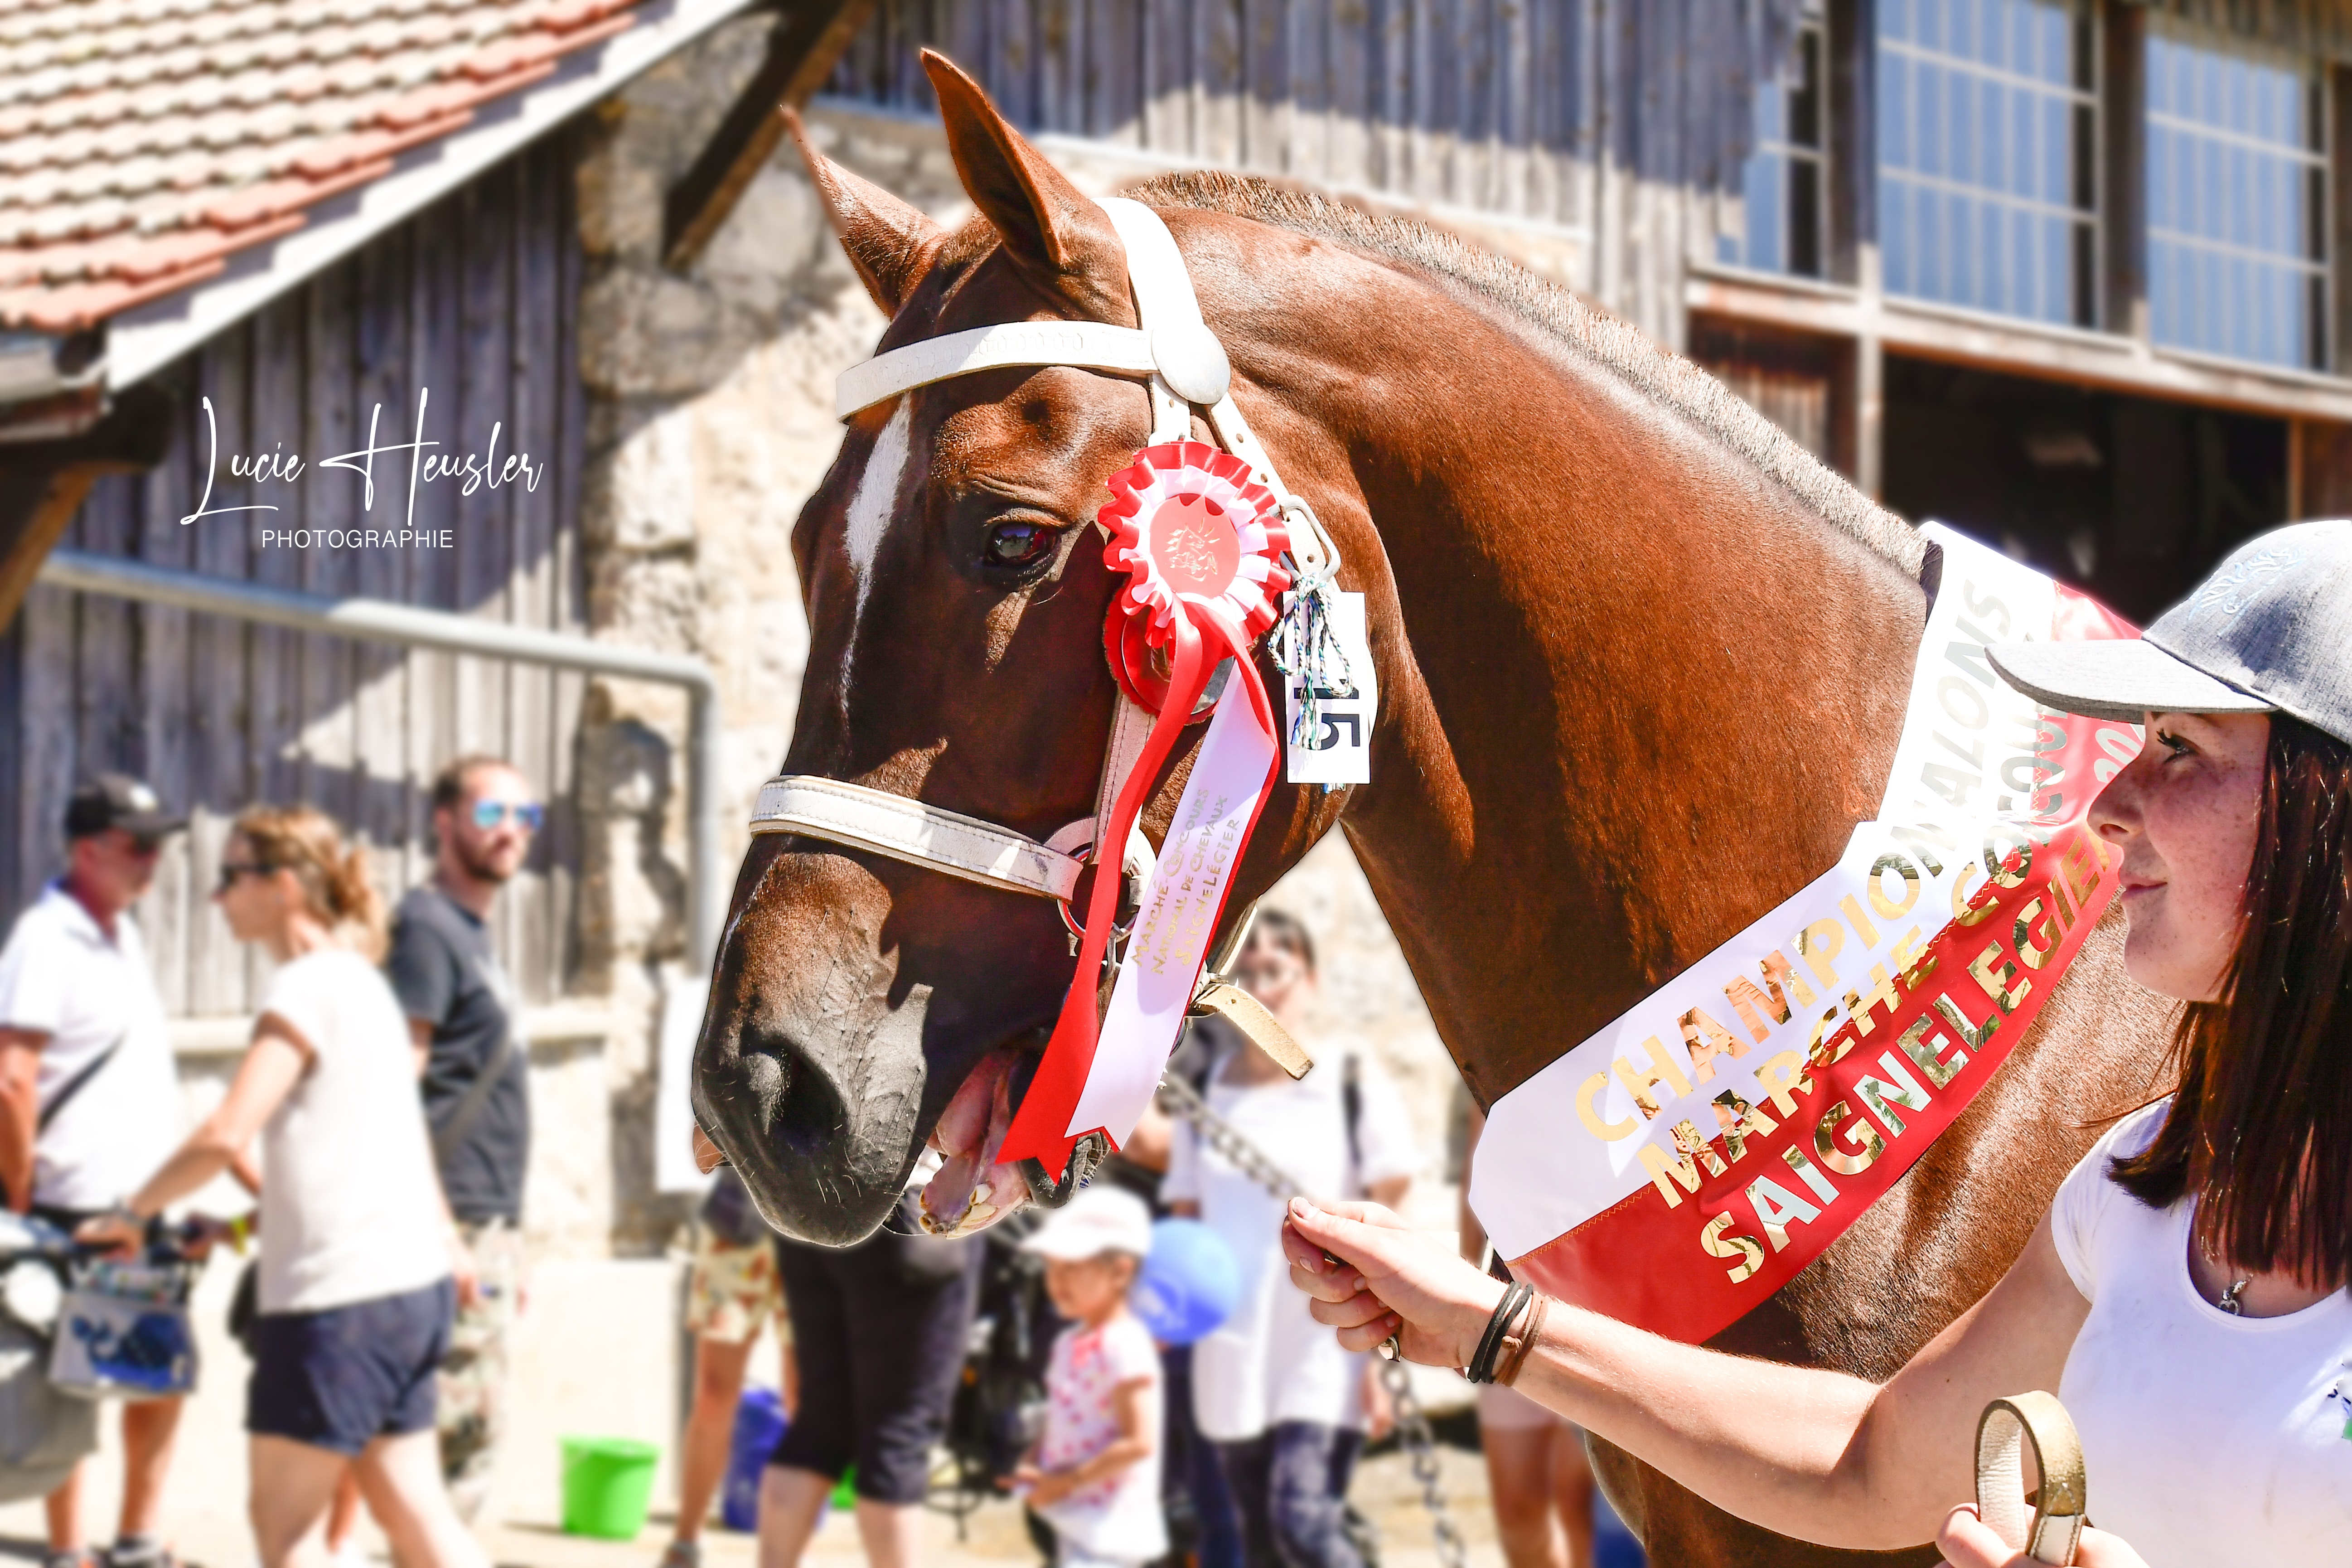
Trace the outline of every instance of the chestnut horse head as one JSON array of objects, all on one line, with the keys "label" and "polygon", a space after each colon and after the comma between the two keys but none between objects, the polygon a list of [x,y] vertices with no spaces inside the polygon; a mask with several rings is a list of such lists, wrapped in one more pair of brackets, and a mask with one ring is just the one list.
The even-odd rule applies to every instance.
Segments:
[{"label": "chestnut horse head", "polygon": [[[1092,522],[1110,476],[1148,442],[1152,421],[1142,380],[1054,366],[971,374],[896,397],[853,417],[834,468],[802,512],[792,541],[812,633],[809,663],[786,772],[849,781],[1003,826],[1038,839],[1092,812],[1117,691],[1102,649],[1112,583]],[[780,834],[756,839],[739,877],[695,1068],[697,1118],[734,1163],[772,1222],[808,1240],[846,1245],[887,1217],[927,1141],[953,1152],[933,1208],[977,1226],[1028,1199],[1028,1183],[991,1153],[1072,982],[1073,953],[1056,907],[822,841]],[[891,321],[882,349],[978,327],[1040,319],[1137,325],[1123,247],[1111,221],[1008,127],[971,81],[934,56],[929,63],[958,170],[978,212],[951,231],[810,151],[812,170],[856,269]],[[1286,792],[1269,805],[1230,908],[1237,912],[1338,814]],[[1143,820],[1154,840],[1165,831],[1199,727],[1166,769]],[[1228,222],[1218,277],[1228,291],[1242,287],[1244,225]]]},{"label": "chestnut horse head", "polygon": [[[1276,787],[1234,879],[1228,920],[1335,823],[1343,826],[1473,1095],[1489,1103],[1812,880],[1876,807],[1894,754],[1934,574],[1920,541],[1700,372],[1520,269],[1425,229],[1229,176],[1175,175],[1129,193],[1163,216],[1233,367],[1233,397],[1344,554],[1343,586],[1364,594],[1381,695],[1368,787]],[[787,771],[887,791],[1042,838],[1092,812],[1116,697],[1101,638],[1113,584],[1090,522],[1152,425],[1139,379],[1070,367],[998,369],[932,384],[858,414],[793,538],[814,640]],[[927,1194],[932,1210],[982,1225],[1032,1191],[993,1152],[1073,979],[1071,947],[1053,905],[812,837],[758,837],[736,888],[695,1064],[695,1110],[776,1226],[814,1242],[850,1244],[887,1217],[927,1142],[950,1156]],[[1995,1079],[1899,1184],[1805,1271],[1715,1343],[1882,1379],[1990,1287],[2016,1255],[2092,1133],[2045,1110],[2116,1103],[2160,1057],[2161,1011],[2124,984],[2111,913]],[[1028,319],[1138,324],[1119,237],[1108,217],[1006,125],[968,78],[929,57],[951,153],[977,213],[952,231],[813,154],[815,177],[852,262],[891,321],[882,347]],[[1844,1562],[1746,1526],[1609,1449],[1601,1474],[1660,1563]],[[1143,825],[1159,840],[1192,759],[1181,746],[1160,773]]]}]

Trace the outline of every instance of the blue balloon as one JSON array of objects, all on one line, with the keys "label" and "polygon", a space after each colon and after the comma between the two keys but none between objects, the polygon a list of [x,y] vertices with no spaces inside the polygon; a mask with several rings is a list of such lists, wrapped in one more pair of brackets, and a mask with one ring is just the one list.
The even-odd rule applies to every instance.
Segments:
[{"label": "blue balloon", "polygon": [[1188,1345],[1219,1327],[1238,1305],[1242,1284],[1239,1266],[1230,1247],[1214,1230],[1196,1219],[1167,1218],[1154,1224],[1151,1250],[1130,1289],[1129,1306],[1157,1341],[1172,1345]]}]

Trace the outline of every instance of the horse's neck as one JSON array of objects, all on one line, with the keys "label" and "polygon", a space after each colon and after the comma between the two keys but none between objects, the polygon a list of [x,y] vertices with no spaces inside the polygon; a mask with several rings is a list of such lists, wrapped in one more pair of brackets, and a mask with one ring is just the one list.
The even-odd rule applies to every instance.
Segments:
[{"label": "horse's neck", "polygon": [[[1445,345],[1411,374],[1435,421],[1359,407],[1357,479],[1392,577],[1403,632],[1382,669],[1395,741],[1345,817],[1352,841],[1473,1089],[1486,1100],[1507,1089],[1805,884],[1836,859],[1854,823],[1874,814],[1891,761],[1925,607],[1919,585],[1681,416],[1640,400],[1604,370],[1538,353],[1488,323],[1482,342],[1446,331],[1416,338]],[[1398,384],[1393,363],[1364,384]]]}]

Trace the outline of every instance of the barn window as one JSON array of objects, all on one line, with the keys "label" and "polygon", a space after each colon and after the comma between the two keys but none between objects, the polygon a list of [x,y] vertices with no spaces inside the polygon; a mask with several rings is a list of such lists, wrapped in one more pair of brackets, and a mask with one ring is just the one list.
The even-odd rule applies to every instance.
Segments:
[{"label": "barn window", "polygon": [[2092,17],[2079,0],[1885,0],[1879,11],[1876,98],[1881,246],[1886,292],[2066,325],[2089,327],[2097,323],[2097,87]]},{"label": "barn window", "polygon": [[1754,97],[1754,147],[1742,170],[1742,233],[1717,236],[1718,259],[1762,270],[1811,277],[1822,276],[1826,214],[1824,157],[1825,134],[1823,31],[1817,4],[1808,4],[1796,37],[1794,53],[1780,79],[1759,83]]},{"label": "barn window", "polygon": [[2326,369],[2327,155],[2323,80],[2310,63],[2156,16],[2147,40],[2147,259],[2151,331],[2158,343],[2230,357],[2309,369]]}]

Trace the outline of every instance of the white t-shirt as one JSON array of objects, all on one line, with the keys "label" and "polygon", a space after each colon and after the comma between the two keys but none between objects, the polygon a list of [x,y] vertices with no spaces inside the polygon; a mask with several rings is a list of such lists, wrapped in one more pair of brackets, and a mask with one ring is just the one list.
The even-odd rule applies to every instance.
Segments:
[{"label": "white t-shirt", "polygon": [[49,1036],[38,1059],[37,1097],[46,1110],[62,1089],[118,1041],[121,1044],[37,1136],[33,1199],[40,1205],[75,1210],[102,1210],[131,1197],[183,1139],[183,1108],[165,1016],[136,923],[127,911],[116,917],[110,940],[78,900],[53,882],[18,919],[0,956],[0,1026]]},{"label": "white t-shirt", "polygon": [[[1162,1373],[1158,1352],[1147,1329],[1129,1312],[1121,1311],[1096,1331],[1078,1323],[1065,1330],[1055,1342],[1046,1374],[1047,1407],[1037,1462],[1042,1469],[1055,1470],[1078,1464],[1103,1451],[1120,1436],[1112,1395],[1118,1385],[1142,1380],[1157,1384]],[[1160,1507],[1160,1432],[1154,1431],[1152,1454],[1037,1511],[1052,1524],[1057,1535],[1097,1559],[1141,1564],[1164,1555],[1169,1548]]]},{"label": "white t-shirt", "polygon": [[2091,1521],[2123,1537],[2152,1568],[2336,1568],[2352,1562],[2352,1296],[2343,1289],[2293,1315],[2258,1319],[2228,1315],[2200,1296],[2188,1269],[2193,1199],[2154,1211],[2107,1179],[2108,1159],[2146,1150],[2160,1128],[2168,1100],[2137,1112],[2108,1130],[2061,1186],[2052,1205],[2053,1240],[2070,1277],[2093,1307],[2069,1353],[2059,1392],[2083,1438]]},{"label": "white t-shirt", "polygon": [[261,1009],[289,1023],[313,1049],[313,1063],[264,1127],[258,1305],[263,1313],[310,1312],[421,1289],[448,1275],[449,1260],[406,1020],[380,970],[352,952],[332,947],[300,956],[275,972]]},{"label": "white t-shirt", "polygon": [[[1219,1154],[1204,1147],[1189,1123],[1177,1124],[1161,1201],[1198,1200],[1202,1220],[1224,1239],[1238,1262],[1242,1290],[1228,1321],[1194,1344],[1192,1383],[1196,1422],[1204,1435],[1218,1442],[1245,1440],[1287,1420],[1360,1426],[1361,1354],[1341,1351],[1331,1330],[1312,1321],[1307,1297],[1291,1286],[1279,1239],[1286,1205]],[[1330,1050],[1307,1079],[1239,1089],[1223,1081],[1224,1061],[1210,1073],[1208,1105],[1310,1194],[1328,1202],[1359,1197],[1372,1183],[1415,1173],[1421,1161],[1405,1109],[1391,1081],[1358,1049],[1361,1106],[1357,1133],[1362,1170],[1350,1160],[1343,1099],[1343,1050]]]}]

